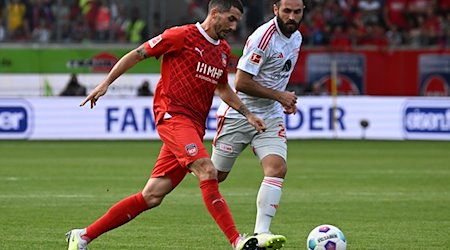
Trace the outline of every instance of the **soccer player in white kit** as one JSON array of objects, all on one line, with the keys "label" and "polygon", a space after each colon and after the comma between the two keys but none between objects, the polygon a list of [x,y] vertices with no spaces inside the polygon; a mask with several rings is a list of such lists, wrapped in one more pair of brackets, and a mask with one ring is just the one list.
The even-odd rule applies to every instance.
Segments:
[{"label": "soccer player in white kit", "polygon": [[302,19],[305,6],[303,0],[279,0],[274,2],[273,9],[275,17],[258,28],[249,36],[243,50],[243,54],[238,63],[235,84],[238,95],[251,112],[264,119],[267,128],[265,132],[261,133],[256,132],[243,116],[229,106],[222,102],[217,112],[218,119],[217,132],[213,142],[212,160],[218,171],[219,182],[225,180],[238,156],[250,144],[263,169],[264,175],[256,200],[257,213],[254,231],[258,239],[259,247],[263,249],[279,249],[285,244],[286,238],[281,235],[275,235],[270,232],[270,225],[278,207],[282,192],[282,186],[287,170],[287,141],[284,122],[284,114],[295,114],[297,110],[296,104],[297,98],[295,93],[286,91],[288,82],[299,55],[302,37],[298,30]]}]

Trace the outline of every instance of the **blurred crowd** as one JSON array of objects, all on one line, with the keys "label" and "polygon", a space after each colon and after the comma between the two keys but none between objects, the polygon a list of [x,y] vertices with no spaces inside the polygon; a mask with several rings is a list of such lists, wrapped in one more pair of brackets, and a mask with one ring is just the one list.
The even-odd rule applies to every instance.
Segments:
[{"label": "blurred crowd", "polygon": [[[180,0],[187,5],[185,16],[179,18],[179,23],[162,23],[157,13],[152,15],[152,19],[148,18],[147,9],[139,6],[137,1],[101,0],[0,0],[0,41],[40,42],[38,43],[61,42],[77,43],[86,41],[105,42],[119,42],[138,43],[146,40],[169,26],[199,20],[206,15],[207,0]],[[305,0],[306,6],[304,19],[300,29],[304,39],[303,45],[318,46],[331,46],[338,49],[348,49],[355,46],[403,46],[416,47],[433,46],[450,47],[450,0]],[[246,10],[242,25],[237,33],[228,39],[232,42],[243,42],[254,29],[273,16],[271,0],[243,0]],[[150,25],[149,20],[155,20]]]},{"label": "blurred crowd", "polygon": [[312,45],[331,45],[344,48],[357,45],[396,46],[406,45],[414,47],[431,46],[450,46],[450,0],[315,0],[311,2],[301,30],[306,38],[306,43]]},{"label": "blurred crowd", "polygon": [[103,42],[140,42],[148,38],[148,34],[147,21],[140,16],[140,10],[139,6],[131,7],[126,15],[125,11],[125,1],[103,0],[0,0],[0,41],[19,42],[37,42],[41,43],[58,42],[65,42],[76,43],[88,41]]},{"label": "blurred crowd", "polygon": [[[450,47],[450,0],[305,0],[306,10],[300,30],[304,40],[302,44],[312,46],[330,46],[336,49],[349,49],[355,46],[364,46],[393,47],[398,46],[421,47],[433,46]],[[237,39],[245,38],[248,34],[261,24],[273,16],[272,7],[273,1],[255,0],[243,0],[246,10],[244,23]],[[191,5],[191,10],[200,7],[205,8],[207,0],[194,0]]]}]

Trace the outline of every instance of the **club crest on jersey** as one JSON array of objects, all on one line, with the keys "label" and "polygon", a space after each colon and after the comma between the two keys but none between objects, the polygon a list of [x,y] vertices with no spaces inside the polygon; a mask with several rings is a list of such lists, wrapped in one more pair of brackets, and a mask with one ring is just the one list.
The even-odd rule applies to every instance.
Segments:
[{"label": "club crest on jersey", "polygon": [[250,62],[254,64],[257,64],[257,66],[260,62],[262,57],[263,56],[259,54],[254,52],[254,54],[253,52],[250,58]]},{"label": "club crest on jersey", "polygon": [[149,42],[148,42],[151,48],[154,48],[161,40],[162,42],[162,35],[159,35],[149,40]]},{"label": "club crest on jersey", "polygon": [[224,53],[222,53],[221,58],[223,67],[226,67],[227,65],[227,55]]},{"label": "club crest on jersey", "polygon": [[189,144],[185,146],[186,151],[188,155],[193,156],[197,155],[198,151],[198,149],[195,143],[191,143],[193,144]]}]

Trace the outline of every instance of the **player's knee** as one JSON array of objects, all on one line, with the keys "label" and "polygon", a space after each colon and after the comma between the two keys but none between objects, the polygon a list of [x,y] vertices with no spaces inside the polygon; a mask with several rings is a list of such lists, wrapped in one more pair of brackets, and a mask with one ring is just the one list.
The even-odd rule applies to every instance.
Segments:
[{"label": "player's knee", "polygon": [[283,178],[286,176],[287,172],[287,168],[285,164],[280,164],[278,165],[273,165],[264,167],[264,175],[267,176],[282,178]]},{"label": "player's knee", "polygon": [[143,197],[149,207],[149,208],[153,208],[159,206],[161,204],[164,197],[162,196],[157,196],[153,194],[149,193],[147,193],[143,192]]},{"label": "player's knee", "polygon": [[199,159],[190,165],[191,172],[192,170],[196,176],[200,181],[204,180],[215,179],[217,178],[217,171],[214,166],[210,159]]},{"label": "player's knee", "polygon": [[216,179],[217,177],[217,171],[212,164],[208,166],[204,166],[206,167],[202,168],[202,174],[201,172],[202,178],[203,180]]},{"label": "player's knee", "polygon": [[287,166],[284,164],[278,168],[279,172],[278,173],[279,176],[284,178],[286,176],[287,172]]}]

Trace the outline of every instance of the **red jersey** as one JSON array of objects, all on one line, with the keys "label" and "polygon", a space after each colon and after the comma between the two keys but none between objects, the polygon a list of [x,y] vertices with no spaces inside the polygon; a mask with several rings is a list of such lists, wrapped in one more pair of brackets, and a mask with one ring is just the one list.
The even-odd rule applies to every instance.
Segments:
[{"label": "red jersey", "polygon": [[388,17],[390,22],[395,25],[401,29],[405,30],[408,29],[407,13],[407,9],[409,0],[386,0],[385,3],[386,8]]},{"label": "red jersey", "polygon": [[228,84],[228,74],[227,67],[231,52],[230,47],[225,40],[215,40],[208,36],[199,23],[170,28],[166,30],[162,34],[151,39],[144,44],[148,56],[153,56],[157,58],[163,56],[161,64],[161,77],[157,85],[154,97],[154,111],[156,124],[166,116],[184,115],[190,118],[204,130],[206,121],[212,102],[217,84]]}]

